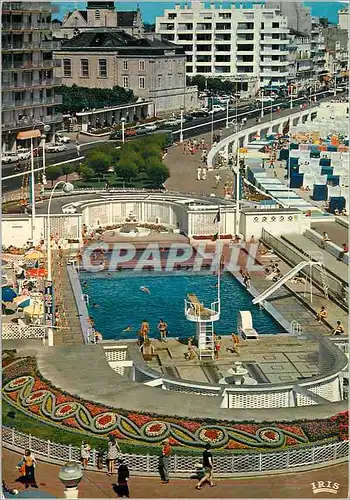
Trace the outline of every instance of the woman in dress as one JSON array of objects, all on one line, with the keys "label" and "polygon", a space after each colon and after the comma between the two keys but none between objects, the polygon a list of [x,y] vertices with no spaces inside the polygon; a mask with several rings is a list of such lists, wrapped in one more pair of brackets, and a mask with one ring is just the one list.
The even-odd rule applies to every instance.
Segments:
[{"label": "woman in dress", "polygon": [[28,449],[27,449],[22,459],[23,465],[24,463],[25,471],[24,480],[25,488],[31,487],[38,488],[35,478],[35,468],[37,463],[34,454]]},{"label": "woman in dress", "polygon": [[87,468],[88,460],[89,462],[91,448],[89,444],[84,441],[83,440],[81,447],[81,454],[82,468],[85,469]]},{"label": "woman in dress", "polygon": [[113,472],[114,466],[116,461],[119,457],[120,451],[121,451],[118,443],[114,436],[110,436],[110,438],[108,444],[107,461],[107,465],[108,469],[107,474],[109,476],[114,473]]}]

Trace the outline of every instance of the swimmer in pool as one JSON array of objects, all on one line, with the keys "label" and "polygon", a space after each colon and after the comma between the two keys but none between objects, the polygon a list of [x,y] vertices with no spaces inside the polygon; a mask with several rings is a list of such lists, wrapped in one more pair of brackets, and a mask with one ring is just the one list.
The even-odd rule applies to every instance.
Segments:
[{"label": "swimmer in pool", "polygon": [[85,280],[83,283],[83,287],[87,288],[88,286],[87,282]]},{"label": "swimmer in pool", "polygon": [[96,308],[100,307],[100,305],[96,303],[93,303],[92,308]]},{"label": "swimmer in pool", "polygon": [[140,288],[141,291],[146,293],[150,294],[150,292],[149,288],[142,286]]},{"label": "swimmer in pool", "polygon": [[132,331],[133,327],[130,325],[128,325],[123,331],[123,332],[127,332]]}]

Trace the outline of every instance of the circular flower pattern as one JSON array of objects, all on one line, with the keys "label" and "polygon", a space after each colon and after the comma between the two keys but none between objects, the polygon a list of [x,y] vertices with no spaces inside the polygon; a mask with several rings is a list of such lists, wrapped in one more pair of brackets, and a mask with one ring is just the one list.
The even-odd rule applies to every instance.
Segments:
[{"label": "circular flower pattern", "polygon": [[220,429],[212,428],[203,428],[199,433],[199,437],[201,441],[212,444],[216,444],[224,439],[224,433]]},{"label": "circular flower pattern", "polygon": [[94,423],[95,423],[95,427],[99,430],[104,430],[104,431],[112,427],[116,424],[116,416],[114,413],[110,412],[106,412],[96,417]]},{"label": "circular flower pattern", "polygon": [[152,423],[147,424],[144,430],[145,435],[151,437],[159,437],[163,435],[166,432],[167,428],[166,424],[162,422],[156,421],[150,422]]},{"label": "circular flower pattern", "polygon": [[44,390],[39,390],[32,393],[27,397],[23,403],[24,404],[29,406],[34,405],[41,403],[44,399],[48,391]]},{"label": "circular flower pattern", "polygon": [[77,409],[77,404],[73,402],[71,403],[63,403],[57,406],[54,412],[54,417],[59,418],[66,418],[70,417],[74,415]]},{"label": "circular flower pattern", "polygon": [[19,377],[15,379],[10,381],[5,387],[4,390],[9,392],[12,391],[17,390],[21,388],[27,384],[29,380],[32,380],[32,377],[28,376],[22,376],[24,377]]},{"label": "circular flower pattern", "polygon": [[264,441],[270,443],[275,443],[279,442],[281,438],[279,433],[276,431],[272,429],[264,429],[259,431],[259,437]]}]

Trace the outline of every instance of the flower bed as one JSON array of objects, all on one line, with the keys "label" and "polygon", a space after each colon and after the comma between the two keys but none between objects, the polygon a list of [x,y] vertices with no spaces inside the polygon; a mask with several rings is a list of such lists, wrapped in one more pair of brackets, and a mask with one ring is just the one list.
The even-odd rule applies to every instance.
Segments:
[{"label": "flower bed", "polygon": [[61,391],[42,379],[37,370],[34,358],[24,358],[15,361],[3,369],[3,397],[9,404],[39,420],[61,428],[103,437],[114,434],[118,439],[142,445],[148,444],[160,444],[164,438],[169,438],[173,445],[195,449],[201,448],[207,443],[218,449],[255,451],[284,449],[289,446],[299,446],[327,440],[348,440],[348,412],[340,413],[328,419],[291,422],[265,422],[261,423],[206,420],[194,420],[177,417],[163,417],[118,409],[86,401]]}]

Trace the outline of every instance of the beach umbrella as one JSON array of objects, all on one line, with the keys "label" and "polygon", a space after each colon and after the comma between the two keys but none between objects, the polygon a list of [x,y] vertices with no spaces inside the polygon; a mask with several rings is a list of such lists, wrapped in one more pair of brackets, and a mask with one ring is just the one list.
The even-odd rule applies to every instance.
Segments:
[{"label": "beach umbrella", "polygon": [[7,286],[3,286],[2,289],[2,300],[5,302],[11,302],[16,296],[17,298],[17,293],[11,287]]},{"label": "beach umbrella", "polygon": [[24,256],[25,260],[38,260],[44,257],[43,253],[39,251],[33,250],[35,251],[30,251]]}]

